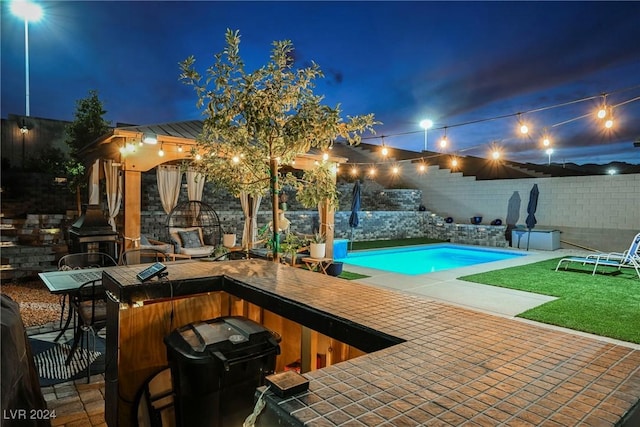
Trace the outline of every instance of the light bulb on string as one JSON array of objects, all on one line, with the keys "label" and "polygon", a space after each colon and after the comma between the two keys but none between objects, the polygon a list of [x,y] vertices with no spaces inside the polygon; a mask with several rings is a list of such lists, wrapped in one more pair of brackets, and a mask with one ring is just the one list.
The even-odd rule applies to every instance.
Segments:
[{"label": "light bulb on string", "polygon": [[611,117],[605,121],[605,128],[610,129],[613,127],[614,123],[613,118]]},{"label": "light bulb on string", "polygon": [[421,173],[424,173],[426,170],[426,165],[424,163],[420,163],[418,167],[418,171]]},{"label": "light bulb on string", "polygon": [[356,176],[357,176],[357,169],[355,166],[351,168],[351,175]]},{"label": "light bulb on string", "polygon": [[368,173],[371,177],[375,176],[376,172],[376,169],[373,167],[371,167],[368,172]]},{"label": "light bulb on string", "polygon": [[442,149],[446,148],[448,144],[447,133],[447,127],[444,127],[444,132],[443,136],[440,140],[440,146]]},{"label": "light bulb on string", "polygon": [[383,135],[381,138],[382,143],[381,141],[382,146],[381,153],[383,157],[386,157],[388,154],[388,148],[385,146],[384,137]]},{"label": "light bulb on string", "polygon": [[397,166],[393,166],[391,171],[393,175],[398,175],[399,171],[399,167]]},{"label": "light bulb on string", "polygon": [[236,164],[238,164],[240,161],[240,157],[236,155],[232,157],[232,162]]},{"label": "light bulb on string", "polygon": [[180,143],[177,148],[178,152],[182,153],[183,151],[183,147]]},{"label": "light bulb on string", "polygon": [[524,121],[522,120],[521,113],[517,113],[519,128],[520,133],[524,135],[528,134],[530,129],[529,128],[528,124]]},{"label": "light bulb on string", "polygon": [[607,109],[606,98],[606,94],[603,94],[603,97],[602,104],[598,110],[597,113],[597,117],[600,119],[604,119],[607,115]]},{"label": "light bulb on string", "polygon": [[158,152],[158,154],[161,158],[162,157],[166,154],[165,153],[163,149],[163,145],[162,143]]}]

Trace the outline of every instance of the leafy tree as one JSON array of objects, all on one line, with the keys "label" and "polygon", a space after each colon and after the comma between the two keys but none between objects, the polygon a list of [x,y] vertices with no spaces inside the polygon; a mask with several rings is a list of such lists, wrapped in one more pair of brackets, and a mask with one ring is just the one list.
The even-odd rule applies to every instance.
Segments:
[{"label": "leafy tree", "polygon": [[313,94],[315,78],[324,77],[317,63],[303,69],[293,69],[293,46],[290,40],[273,42],[269,63],[252,72],[247,72],[239,53],[240,33],[228,29],[225,34],[226,48],[214,56],[214,63],[206,69],[205,78],[195,69],[195,59],[192,55],[180,64],[182,81],[194,88],[198,99],[196,104],[205,116],[203,130],[193,154],[202,159],[195,166],[211,181],[236,195],[246,192],[252,195],[263,195],[270,189],[272,198],[274,241],[274,260],[278,258],[278,223],[279,171],[282,166],[291,165],[296,157],[314,148],[326,150],[339,137],[351,144],[359,143],[361,133],[373,130],[374,114],[350,117],[343,121],[339,107],[330,107],[322,104],[323,97]]},{"label": "leafy tree", "polygon": [[108,112],[104,109],[103,104],[98,97],[98,93],[94,90],[90,90],[87,98],[81,99],[76,101],[75,120],[65,128],[66,136],[65,142],[70,148],[71,160],[65,164],[69,188],[76,192],[78,209],[80,213],[80,191],[86,184],[86,169],[81,159],[78,154],[81,149],[109,131],[111,124],[102,117]]}]

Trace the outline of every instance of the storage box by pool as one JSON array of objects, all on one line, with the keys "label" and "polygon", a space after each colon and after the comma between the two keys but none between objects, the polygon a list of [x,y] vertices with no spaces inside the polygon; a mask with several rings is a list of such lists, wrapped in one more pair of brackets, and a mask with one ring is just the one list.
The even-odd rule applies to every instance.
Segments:
[{"label": "storage box by pool", "polygon": [[347,257],[348,246],[348,240],[346,239],[334,239],[333,250],[333,257],[334,259],[345,258]]},{"label": "storage box by pool", "polygon": [[245,417],[250,413],[256,388],[264,384],[264,377],[274,372],[276,357],[280,352],[279,335],[246,318],[240,317],[222,317],[197,323],[193,323],[177,329],[164,339],[172,378],[175,401],[176,426],[221,426],[225,416],[233,416],[234,412],[243,411]]}]

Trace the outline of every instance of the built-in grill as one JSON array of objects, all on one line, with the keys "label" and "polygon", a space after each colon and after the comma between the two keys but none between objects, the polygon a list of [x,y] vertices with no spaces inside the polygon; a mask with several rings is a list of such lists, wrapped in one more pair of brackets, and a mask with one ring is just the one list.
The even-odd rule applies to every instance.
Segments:
[{"label": "built-in grill", "polygon": [[70,253],[97,252],[103,252],[117,258],[117,251],[118,234],[112,228],[99,205],[87,205],[84,209],[83,213],[69,229]]}]

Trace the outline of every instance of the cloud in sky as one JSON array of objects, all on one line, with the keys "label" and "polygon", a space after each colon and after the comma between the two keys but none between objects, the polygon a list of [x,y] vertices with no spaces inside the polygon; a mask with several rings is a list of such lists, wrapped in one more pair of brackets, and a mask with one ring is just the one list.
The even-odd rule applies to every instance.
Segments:
[{"label": "cloud in sky", "polygon": [[[202,70],[213,62],[213,54],[223,49],[225,28],[239,29],[241,36],[241,54],[250,70],[267,62],[273,40],[291,39],[295,47],[296,65],[303,66],[315,60],[326,74],[316,88],[330,106],[340,104],[345,115],[373,113],[382,123],[376,134],[389,136],[385,141],[407,149],[422,150],[423,138],[418,122],[429,115],[439,127],[450,126],[451,150],[482,156],[486,146],[495,140],[505,145],[506,156],[517,161],[544,161],[537,140],[524,141],[513,135],[514,118],[458,127],[460,123],[525,111],[626,88],[636,89],[611,94],[608,100],[616,104],[640,95],[640,2],[151,2],[48,2],[42,3],[46,13],[42,22],[30,25],[31,87],[31,113],[35,116],[72,121],[76,101],[87,96],[89,90],[97,90],[108,112],[107,119],[115,122],[145,124],[201,118],[193,91],[178,81],[178,63],[193,54]],[[632,144],[640,135],[640,101],[621,106],[615,113],[620,126],[605,135],[588,119],[554,128],[556,152],[575,162],[622,160],[640,163],[640,150]],[[2,112],[20,114],[24,111],[24,51],[22,22],[8,13],[7,1],[2,3]],[[559,108],[530,115],[540,129],[581,115],[597,104],[593,100],[568,108]],[[432,130],[434,141],[442,130]]]}]

